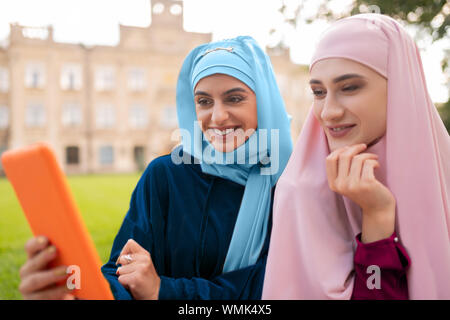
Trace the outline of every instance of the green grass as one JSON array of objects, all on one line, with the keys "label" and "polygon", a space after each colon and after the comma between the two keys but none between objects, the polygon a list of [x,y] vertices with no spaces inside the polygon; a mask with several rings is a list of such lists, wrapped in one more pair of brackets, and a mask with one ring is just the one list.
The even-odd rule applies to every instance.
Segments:
[{"label": "green grass", "polygon": [[[101,260],[104,264],[108,259],[114,238],[128,209],[131,194],[139,178],[140,174],[131,174],[127,175],[105,175],[71,176],[68,181],[84,220],[98,251]],[[24,215],[10,183],[6,178],[0,178],[0,300],[11,299],[23,299],[17,288],[20,281],[18,272],[21,266],[26,260],[26,254],[23,247],[32,234]]]}]

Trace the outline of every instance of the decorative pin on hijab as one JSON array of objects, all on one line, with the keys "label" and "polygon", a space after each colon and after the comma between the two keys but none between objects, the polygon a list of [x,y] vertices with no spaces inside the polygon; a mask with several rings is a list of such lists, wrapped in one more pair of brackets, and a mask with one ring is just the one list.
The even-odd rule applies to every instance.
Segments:
[{"label": "decorative pin on hijab", "polygon": [[209,53],[219,50],[225,50],[231,53],[233,51],[233,47],[218,47],[216,48],[210,49],[204,52],[202,56],[204,56]]}]

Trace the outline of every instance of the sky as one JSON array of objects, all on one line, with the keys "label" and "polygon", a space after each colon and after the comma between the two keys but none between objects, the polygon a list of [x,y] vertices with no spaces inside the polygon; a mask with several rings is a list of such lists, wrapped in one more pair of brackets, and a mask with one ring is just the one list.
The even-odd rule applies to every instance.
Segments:
[{"label": "sky", "polygon": [[[149,26],[151,22],[151,9],[159,0],[0,0],[0,39],[8,38],[9,31],[9,23],[17,22],[26,26],[53,26],[54,40],[60,42],[82,43],[88,45],[116,45],[119,40],[119,24],[143,27]],[[213,41],[245,34],[253,36],[261,46],[272,45],[284,34],[286,43],[291,47],[291,58],[295,63],[308,64],[315,46],[316,41],[329,24],[325,21],[316,21],[312,24],[300,23],[295,30],[283,24],[283,17],[279,11],[280,0],[184,0],[184,27],[187,31],[198,32],[212,32]],[[422,41],[418,43],[420,48],[429,91],[433,102],[447,101],[448,93],[440,66],[444,48],[450,49],[448,41],[440,41],[431,45],[430,41]],[[302,18],[307,18],[314,14],[321,1],[307,0],[301,13]],[[353,0],[336,0],[331,2],[331,7],[335,12],[344,10]],[[268,37],[269,31],[274,28],[284,31]],[[285,0],[288,4],[299,0]]]}]

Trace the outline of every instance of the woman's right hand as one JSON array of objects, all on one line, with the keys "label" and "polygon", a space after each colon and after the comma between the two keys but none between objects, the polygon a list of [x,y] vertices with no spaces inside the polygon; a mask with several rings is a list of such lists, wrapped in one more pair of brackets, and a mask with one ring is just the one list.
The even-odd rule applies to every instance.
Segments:
[{"label": "woman's right hand", "polygon": [[379,166],[377,155],[370,153],[364,153],[367,147],[364,143],[351,146],[343,147],[332,152],[326,159],[326,167],[329,186],[331,190],[347,197],[360,206],[362,210],[362,232],[361,239],[363,243],[372,242],[386,238],[393,234],[395,227],[395,212],[396,202],[394,197],[389,189],[376,179],[374,172]]},{"label": "woman's right hand", "polygon": [[43,236],[32,238],[25,244],[25,250],[27,253],[27,260],[20,270],[20,275],[21,281],[18,289],[26,300],[45,300],[74,299],[74,296],[70,294],[70,289],[66,286],[68,285],[57,283],[64,280],[68,277],[65,266],[59,266],[52,269],[48,269],[48,264],[57,257],[57,251],[55,247],[49,243],[48,239]]}]

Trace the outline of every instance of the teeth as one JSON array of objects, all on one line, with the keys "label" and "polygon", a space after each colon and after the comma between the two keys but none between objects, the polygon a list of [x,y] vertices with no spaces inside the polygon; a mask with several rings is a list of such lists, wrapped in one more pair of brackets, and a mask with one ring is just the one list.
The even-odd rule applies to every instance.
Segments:
[{"label": "teeth", "polygon": [[214,133],[218,134],[219,135],[226,135],[234,131],[234,128],[230,128],[225,130],[213,129]]},{"label": "teeth", "polygon": [[351,127],[352,126],[348,126],[344,127],[332,128],[329,128],[334,132],[338,132],[347,128]]}]

